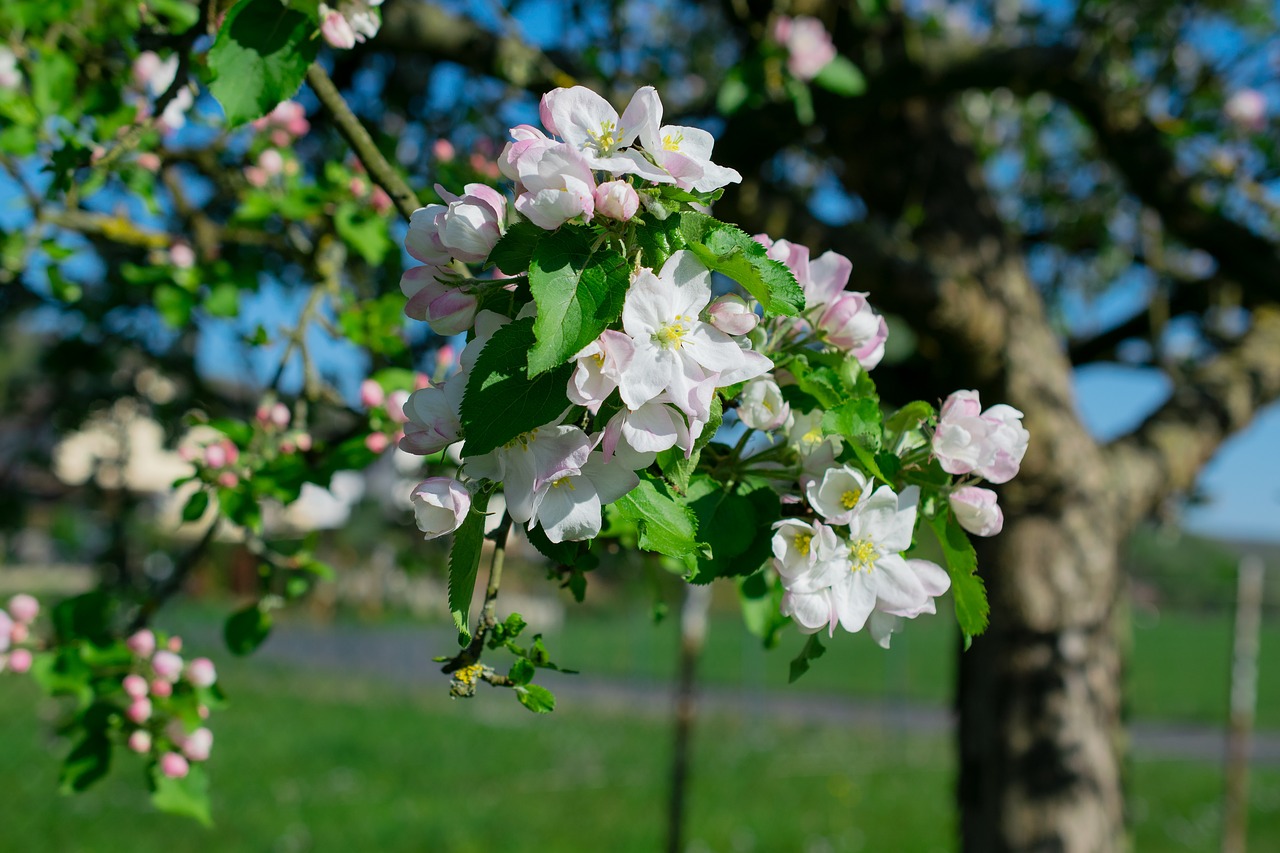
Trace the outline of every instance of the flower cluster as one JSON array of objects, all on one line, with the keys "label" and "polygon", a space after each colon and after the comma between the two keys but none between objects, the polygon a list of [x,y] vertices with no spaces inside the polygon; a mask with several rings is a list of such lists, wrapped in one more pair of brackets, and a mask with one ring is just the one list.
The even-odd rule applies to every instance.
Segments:
[{"label": "flower cluster", "polygon": [[787,51],[787,69],[793,76],[802,81],[813,80],[835,57],[837,53],[830,35],[820,20],[809,16],[790,17],[783,15],[776,18],[770,32],[771,39]]},{"label": "flower cluster", "polygon": [[7,671],[18,673],[25,673],[31,668],[33,661],[33,648],[31,634],[31,627],[40,612],[39,602],[33,597],[26,594],[17,594],[10,599],[8,611],[0,610],[0,672]]},{"label": "flower cluster", "polygon": [[340,0],[334,8],[322,2],[318,8],[321,21],[321,34],[331,46],[341,49],[351,49],[358,43],[363,43],[377,34],[381,25],[381,18],[377,8],[382,5],[383,0]]},{"label": "flower cluster", "polygon": [[174,636],[162,641],[150,630],[144,628],[130,636],[125,643],[133,658],[130,670],[119,682],[125,701],[123,708],[125,742],[131,751],[151,757],[158,772],[167,778],[178,779],[188,775],[192,763],[208,760],[213,744],[213,733],[202,724],[209,714],[209,703],[218,701],[216,668],[208,658],[197,658],[187,662],[180,655],[183,645],[179,637]]},{"label": "flower cluster", "polygon": [[[422,262],[401,279],[408,314],[444,336],[466,332],[468,341],[451,376],[413,391],[404,404],[403,451],[423,455],[447,453],[457,473],[427,478],[411,494],[417,525],[430,538],[457,531],[500,489],[510,518],[554,544],[640,531],[642,544],[675,558],[697,579],[753,573],[769,562],[778,576],[780,611],[807,632],[868,629],[884,645],[900,619],[932,612],[953,578],[935,563],[907,557],[920,518],[990,534],[992,506],[972,478],[1004,483],[1015,473],[1028,443],[1018,412],[1004,405],[979,412],[974,392],[956,392],[941,410],[919,401],[885,418],[869,374],[884,358],[890,325],[850,283],[853,264],[833,251],[814,258],[804,246],[758,234],[754,239],[705,212],[738,173],[712,162],[712,137],[701,129],[662,124],[662,104],[652,87],[638,90],[622,113],[583,88],[554,90],[541,101],[542,127],[516,126],[497,166],[514,183],[510,195],[475,182],[414,213],[406,240],[408,254]],[[712,273],[733,277],[743,290],[727,292]],[[644,498],[603,510],[643,485]],[[718,528],[737,524],[743,537],[724,536]]]}]

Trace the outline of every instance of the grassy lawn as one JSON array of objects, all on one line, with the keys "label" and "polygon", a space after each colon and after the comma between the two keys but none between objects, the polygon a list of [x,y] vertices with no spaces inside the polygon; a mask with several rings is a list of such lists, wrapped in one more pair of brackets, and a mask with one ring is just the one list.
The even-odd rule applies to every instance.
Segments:
[{"label": "grassy lawn", "polygon": [[[217,827],[213,831],[150,811],[140,783],[140,762],[123,754],[109,781],[85,795],[69,799],[55,796],[57,760],[66,746],[48,738],[49,715],[26,680],[6,677],[0,695],[0,769],[8,783],[2,808],[6,849],[38,851],[266,850],[377,851],[654,851],[663,840],[669,732],[661,720],[569,709],[539,718],[516,706],[509,696],[490,692],[469,703],[444,700],[434,685],[414,688],[264,668],[259,662],[227,663],[222,678],[235,703],[213,720],[218,740],[211,766]],[[951,744],[942,737],[755,718],[704,719],[697,738],[690,802],[690,851],[926,851],[954,849]],[[1139,850],[1215,850],[1221,782],[1216,766],[1181,762],[1151,762],[1135,767],[1132,802]],[[1280,845],[1280,769],[1255,772],[1251,836],[1258,850]]]}]

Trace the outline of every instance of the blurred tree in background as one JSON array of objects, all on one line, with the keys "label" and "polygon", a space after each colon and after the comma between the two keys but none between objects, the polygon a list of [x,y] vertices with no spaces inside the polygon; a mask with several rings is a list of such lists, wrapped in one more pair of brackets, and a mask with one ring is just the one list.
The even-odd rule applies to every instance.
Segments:
[{"label": "blurred tree in background", "polygon": [[[376,375],[388,391],[412,388],[414,369],[432,375],[441,342],[403,324],[401,212],[438,198],[430,187],[498,179],[494,158],[510,125],[536,121],[538,97],[555,86],[588,85],[617,103],[642,84],[661,90],[669,120],[715,129],[717,160],[745,176],[715,207],[720,218],[851,257],[853,283],[891,317],[890,355],[877,371],[882,397],[893,406],[967,387],[1022,409],[1033,438],[1020,478],[1001,489],[1006,532],[978,547],[992,607],[991,628],[960,657],[960,823],[965,850],[1111,850],[1125,847],[1119,550],[1140,521],[1173,508],[1220,445],[1280,393],[1280,247],[1276,207],[1277,139],[1267,106],[1280,57],[1271,5],[1260,2],[721,2],[384,2],[378,35],[346,52],[313,41],[292,63],[317,61],[296,101],[248,130],[229,130],[217,101],[235,104],[208,68],[208,47],[230,1],[11,0],[0,13],[0,106],[0,298],[6,343],[1,359],[0,508],[11,532],[61,517],[78,552],[104,568],[112,588],[148,613],[180,587],[189,559],[179,552],[169,573],[148,572],[138,524],[151,516],[145,472],[128,467],[131,418],[155,419],[169,448],[197,417],[260,443],[252,476],[216,481],[224,512],[250,531],[249,549],[265,557],[264,593],[298,597],[297,568],[325,571],[305,552],[254,539],[261,499],[294,500],[305,484],[374,462],[397,427],[388,412],[370,417],[356,400],[360,379]],[[1132,432],[1102,444],[1085,431],[1073,396],[1073,370],[1103,361],[1161,371],[1173,390]],[[811,82],[791,65],[778,15],[816,17],[843,58]],[[316,99],[332,84],[416,194],[411,200],[351,155],[352,124]],[[92,453],[93,469],[56,477],[55,445],[94,419],[122,437]],[[1131,307],[1128,315],[1092,322],[1088,306],[1109,298]]]}]

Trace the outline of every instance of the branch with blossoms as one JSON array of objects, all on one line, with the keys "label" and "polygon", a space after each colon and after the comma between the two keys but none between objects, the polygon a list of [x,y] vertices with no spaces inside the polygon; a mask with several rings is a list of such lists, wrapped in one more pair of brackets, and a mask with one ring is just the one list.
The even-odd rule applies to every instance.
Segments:
[{"label": "branch with blossoms", "polygon": [[[1003,524],[995,493],[976,482],[1004,483],[1015,475],[1029,440],[1019,412],[1005,405],[983,409],[975,391],[957,391],[940,408],[919,400],[885,417],[870,374],[883,356],[888,327],[861,293],[847,290],[853,264],[832,251],[812,260],[807,247],[748,234],[704,212],[739,175],[712,161],[713,137],[699,128],[663,125],[659,94],[645,86],[621,113],[584,88],[556,89],[541,100],[542,127],[517,126],[497,165],[513,183],[513,199],[477,183],[413,213],[405,249],[424,264],[404,273],[406,313],[444,336],[466,331],[470,339],[452,376],[409,396],[402,450],[456,460],[455,471],[425,480],[412,494],[418,525],[428,538],[454,533],[448,596],[463,649],[444,669],[484,681],[468,614],[488,504],[500,491],[506,514],[550,560],[573,568],[600,538],[616,538],[675,560],[689,582],[703,584],[722,577],[753,577],[776,608],[770,634],[791,621],[804,633],[867,630],[884,647],[903,620],[935,611],[934,598],[952,588],[961,629],[970,636],[986,628],[987,605],[967,533],[995,535]],[[938,535],[947,569],[910,553],[921,521]],[[498,592],[495,576],[486,597],[486,611]],[[477,639],[493,621],[482,616]]]}]

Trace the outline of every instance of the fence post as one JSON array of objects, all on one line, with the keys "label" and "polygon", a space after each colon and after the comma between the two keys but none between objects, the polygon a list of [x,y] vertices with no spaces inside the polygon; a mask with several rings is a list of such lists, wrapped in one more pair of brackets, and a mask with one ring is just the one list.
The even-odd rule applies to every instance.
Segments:
[{"label": "fence post", "polygon": [[1247,846],[1248,801],[1250,744],[1256,708],[1257,674],[1264,568],[1263,559],[1250,553],[1239,560],[1238,583],[1231,671],[1230,710],[1227,738],[1223,816],[1222,853],[1245,853]]}]

